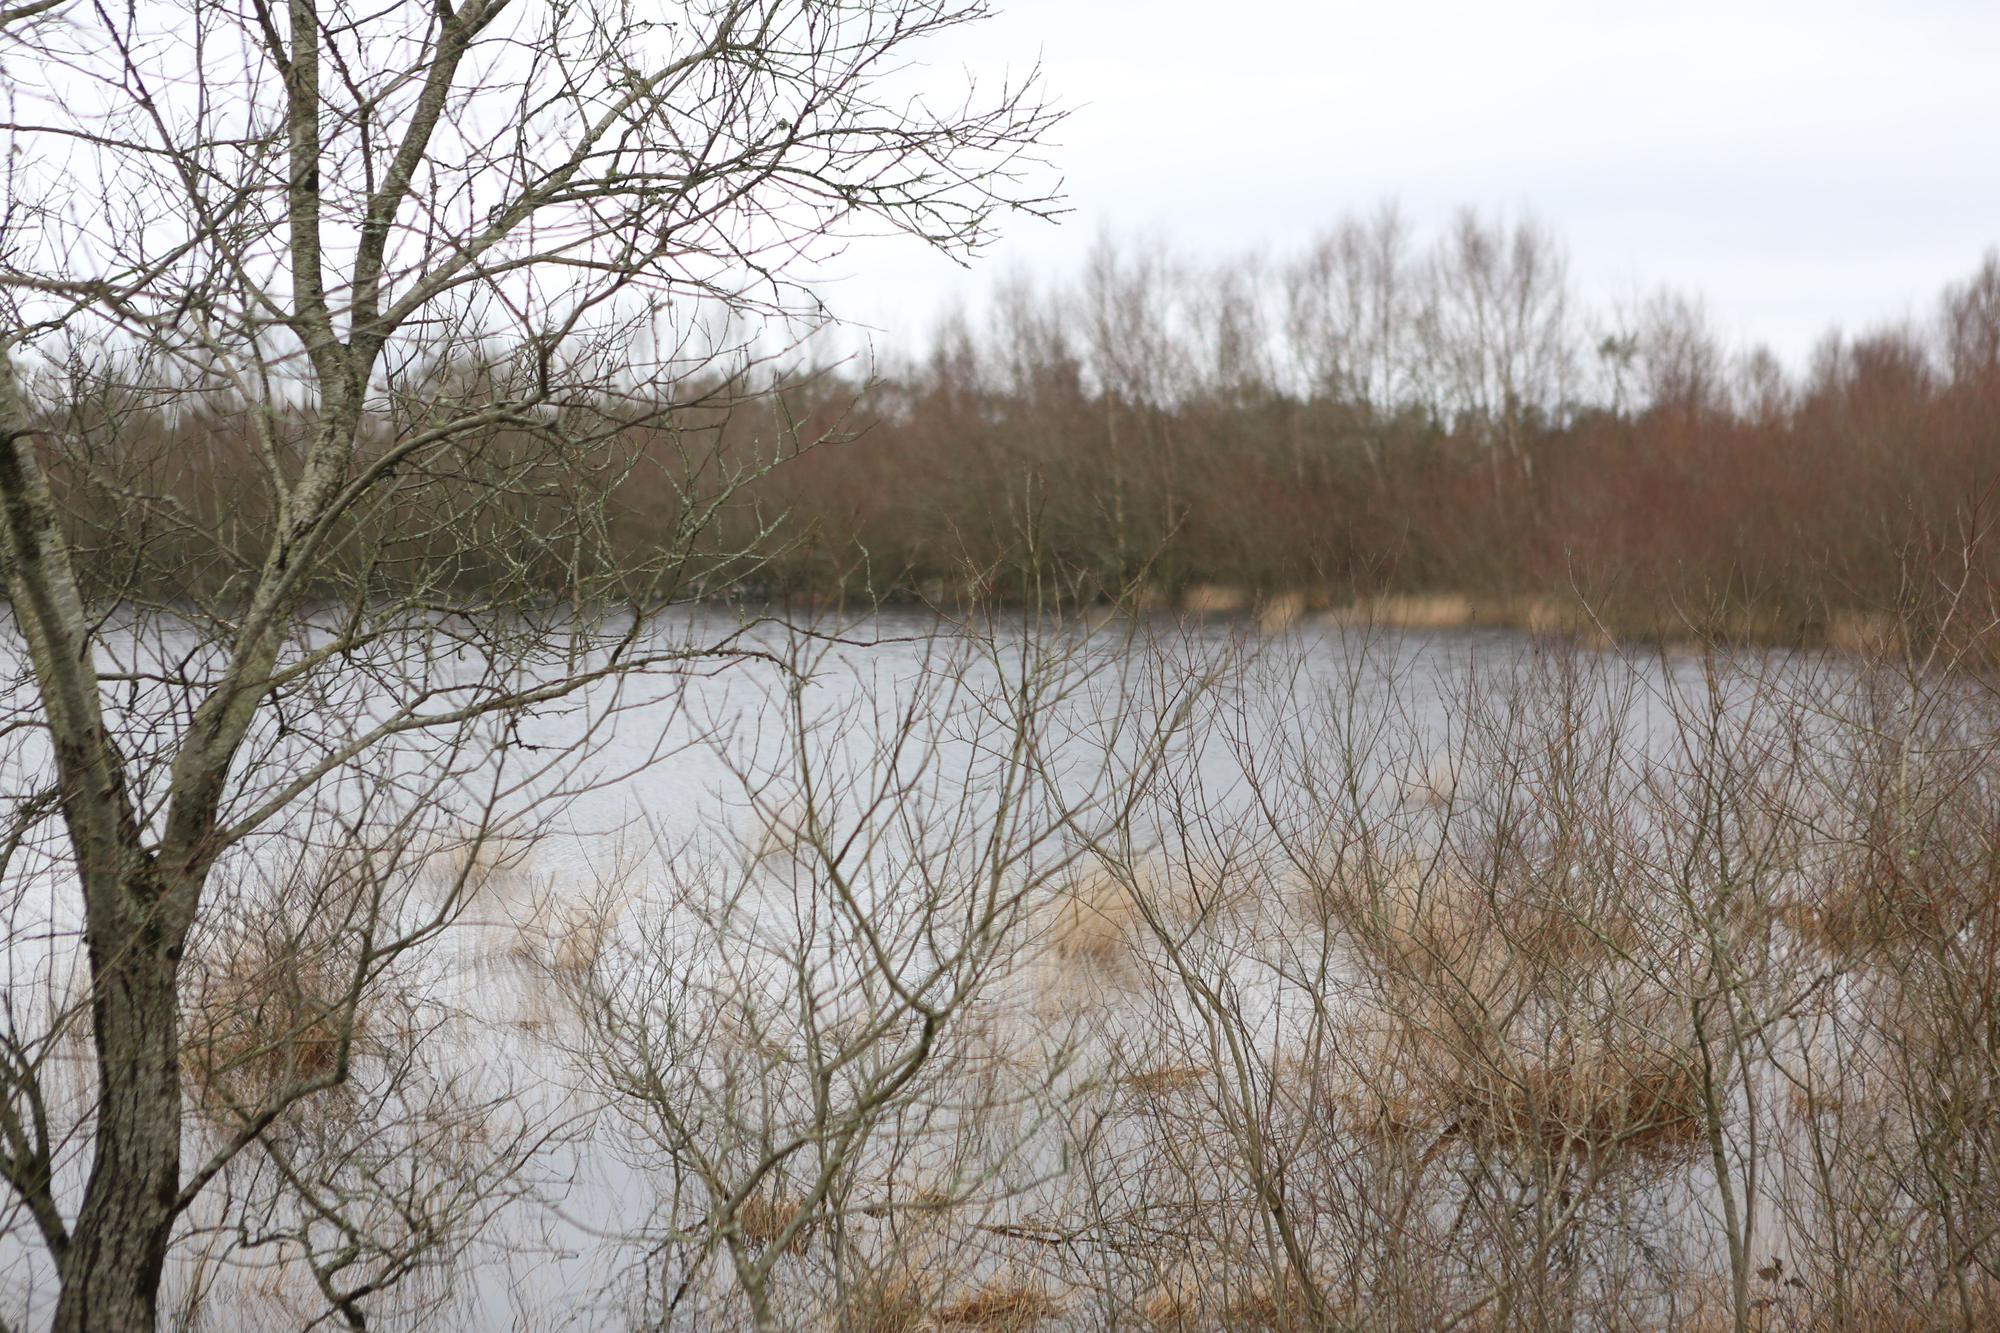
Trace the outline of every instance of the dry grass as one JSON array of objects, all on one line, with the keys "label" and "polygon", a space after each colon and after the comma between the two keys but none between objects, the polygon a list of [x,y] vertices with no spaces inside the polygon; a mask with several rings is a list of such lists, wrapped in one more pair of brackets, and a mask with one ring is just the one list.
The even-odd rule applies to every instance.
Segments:
[{"label": "dry grass", "polygon": [[[1344,927],[1359,950],[1383,976],[1451,983],[1452,989],[1490,997],[1511,978],[1541,970],[1598,964],[1638,946],[1643,928],[1617,901],[1594,902],[1588,881],[1561,873],[1491,878],[1474,874],[1453,856],[1358,863],[1312,886],[1302,902],[1305,909],[1327,923]],[[1414,791],[1455,790],[1457,779],[1447,763],[1413,787]]]},{"label": "dry grass", "polygon": [[367,1038],[375,1021],[362,997],[353,996],[353,961],[335,950],[295,947],[298,942],[251,933],[228,943],[215,966],[201,974],[200,987],[185,1015],[181,1055],[183,1070],[198,1104],[209,1114],[236,1114],[254,1109],[291,1087],[335,1077],[344,1047]]},{"label": "dry grass", "polygon": [[1693,1058],[1670,1043],[1647,1045],[1638,1035],[1672,1030],[1666,993],[1628,978],[1625,957],[1640,945],[1640,927],[1615,906],[1563,901],[1563,890],[1532,882],[1487,882],[1448,857],[1365,864],[1321,889],[1317,905],[1351,940],[1375,1013],[1346,1035],[1349,1072],[1337,1087],[1330,1072],[1318,1079],[1349,1129],[1381,1144],[1404,1144],[1435,1135],[1510,1155],[1638,1161],[1673,1158],[1700,1142],[1704,1109]]},{"label": "dry grass", "polygon": [[1385,597],[1376,603],[1375,613],[1380,623],[1405,629],[1444,629],[1459,628],[1478,623],[1479,615],[1476,605],[1471,598],[1461,594],[1434,594]]},{"label": "dry grass", "polygon": [[1478,608],[1471,597],[1462,594],[1441,592],[1388,595],[1365,600],[1328,614],[1334,624],[1410,630],[1435,630],[1461,628],[1479,623]]},{"label": "dry grass", "polygon": [[1257,625],[1260,632],[1267,635],[1279,635],[1289,631],[1298,624],[1305,614],[1307,603],[1305,595],[1295,592],[1285,592],[1268,597],[1260,606],[1257,615]]},{"label": "dry grass", "polygon": [[1073,989],[1077,983],[1116,982],[1121,984],[1135,980],[1155,930],[1179,934],[1218,920],[1252,900],[1257,885],[1238,879],[1212,886],[1198,884],[1194,876],[1150,863],[1128,868],[1094,868],[1076,874],[1061,886],[1040,915],[1039,936],[1046,950],[1044,970],[1038,982],[1046,994]]},{"label": "dry grass", "polygon": [[1343,923],[1362,950],[1386,976],[1430,982],[1451,981],[1455,988],[1484,994],[1505,975],[1510,959],[1505,939],[1493,930],[1499,900],[1489,888],[1450,860],[1422,861],[1406,859],[1387,866],[1365,866],[1357,877],[1334,886],[1326,905],[1331,917]]},{"label": "dry grass", "polygon": [[900,1264],[866,1274],[851,1285],[833,1326],[843,1333],[924,1333],[932,1327],[931,1315],[939,1303],[934,1282],[907,1264]]},{"label": "dry grass", "polygon": [[1221,1328],[1229,1330],[1304,1330],[1322,1326],[1313,1311],[1313,1303],[1296,1274],[1287,1272],[1281,1280],[1264,1279],[1249,1284],[1249,1288],[1221,1305],[1217,1321]]},{"label": "dry grass", "polygon": [[1825,628],[1826,645],[1838,651],[1872,656],[1894,651],[1902,644],[1903,628],[1898,617],[1886,613],[1839,611],[1829,616]]},{"label": "dry grass", "polygon": [[565,898],[551,891],[536,897],[517,921],[510,951],[518,961],[561,978],[585,975],[596,966],[612,937],[625,905],[622,895],[602,894],[589,898]]},{"label": "dry grass", "polygon": [[1404,1091],[1392,1095],[1376,1089],[1360,1093],[1348,1092],[1334,1094],[1332,1100],[1340,1127],[1380,1147],[1401,1153],[1431,1143],[1446,1121],[1428,1095]]},{"label": "dry grass", "polygon": [[1887,942],[1880,928],[1888,926],[1891,938],[1906,933],[1907,926],[1864,889],[1844,884],[1818,901],[1792,900],[1778,905],[1775,917],[1797,938],[1815,946],[1831,957],[1849,959],[1872,950]]},{"label": "dry grass", "polygon": [[1202,1286],[1193,1269],[1184,1263],[1162,1280],[1139,1302],[1138,1313],[1149,1324],[1162,1329],[1184,1329],[1192,1326],[1201,1318],[1202,1302]]},{"label": "dry grass", "polygon": [[[1750,1327],[1760,1333],[1786,1333],[1809,1330],[1813,1333],[1936,1333],[1948,1329],[1984,1330],[2000,1327],[2000,1282],[1981,1274],[1968,1284],[1969,1308],[1961,1304],[1951,1282],[1939,1286],[1928,1281],[1897,1284],[1875,1274],[1839,1289],[1813,1275],[1789,1272],[1779,1263],[1761,1265],[1751,1284]],[[1727,1285],[1709,1281],[1681,1293],[1682,1312],[1673,1327],[1695,1333],[1732,1333],[1736,1326]]]},{"label": "dry grass", "polygon": [[1349,1032],[1342,1060],[1319,1063],[1288,1062],[1281,1072],[1287,1077],[1316,1084],[1339,1129],[1380,1146],[1400,1152],[1433,1141],[1448,1122],[1435,1081],[1426,1077],[1411,1048],[1426,1036],[1407,1024],[1390,1021],[1369,1029]]},{"label": "dry grass", "polygon": [[992,1278],[974,1292],[943,1305],[937,1310],[934,1322],[938,1327],[986,1330],[996,1333],[1017,1333],[1061,1316],[1062,1304],[1042,1288],[1012,1275]]},{"label": "dry grass", "polygon": [[[1389,753],[1416,757],[1400,794],[1389,771],[1354,837],[1339,808],[1311,806],[1296,857],[1223,861],[1257,875],[1312,875],[1334,854],[1344,859],[1310,897],[1326,931],[1293,917],[1191,908],[1188,890],[1220,856],[1174,847],[1140,866],[1077,874],[1038,918],[1047,954],[1026,965],[1023,987],[1060,975],[1120,979],[1081,1019],[1077,1069],[1100,1116],[1061,1144],[1063,1169],[1089,1182],[1090,1197],[1024,1186],[1018,1212],[979,1216],[945,1196],[863,1208],[853,1230],[898,1251],[837,1298],[811,1291],[784,1306],[839,1300],[830,1327],[878,1332],[1025,1328],[1117,1307],[1138,1328],[1313,1328],[1307,1293],[1279,1280],[1256,1284],[1273,1255],[1258,1230],[1277,1198],[1355,1326],[1427,1327],[1447,1307],[1473,1327],[1657,1327],[1666,1298],[1727,1263],[1707,1201],[1709,1136],[1733,1133],[1729,1120],[1711,1122],[1688,1007],[1710,948],[1729,949],[1744,966],[1743,1001],[1771,1031],[1773,1049],[1800,1051],[1799,1006],[1848,1004],[1885,1073],[1818,1064],[1809,1072],[1832,1093],[1759,1122],[1774,1164],[1755,1242],[1812,1263],[1814,1223],[1858,1196],[1842,1228],[1929,1168],[1950,1179],[1972,1235],[1988,1235],[1987,1162],[1970,1156],[1992,1103],[1965,1099],[1933,1112],[1914,1082],[1957,1066],[1990,1067],[1962,1034],[1903,1032],[1888,993],[1934,1004],[1923,958],[1892,974],[1878,951],[1911,939],[1980,965],[1965,911],[1989,886],[1967,877],[1986,854],[1971,848],[1910,870],[1914,840],[1976,843],[1984,827],[1953,806],[1913,834],[1821,820],[1833,845],[1808,855],[1765,845],[1767,811],[1693,833],[1650,825],[1644,801],[1683,798],[1539,777],[1574,732],[1554,728],[1497,757],[1483,747],[1516,743],[1469,730],[1467,787],[1448,820],[1398,797],[1450,801],[1457,777],[1418,734]],[[1900,1201],[1882,1217],[1896,1237],[1848,1262],[1922,1274],[1936,1309],[1855,1299],[1837,1316],[1819,1289],[1756,1287],[1768,1327],[1963,1327],[1937,1277],[1942,1224]],[[942,1083],[973,1134],[1014,1134],[1017,1082]],[[749,1199],[733,1220],[768,1257],[800,1215],[797,1204],[773,1195]],[[1800,1206],[1779,1191],[1815,1189],[1787,1154],[1816,1130],[1830,1143],[1827,1170],[1857,1177]],[[1824,962],[1764,925],[1771,918],[1843,952],[1878,950],[1842,976],[1842,996],[1816,981]],[[1739,897],[1719,894],[1708,860],[1668,856],[1683,837],[1757,868]],[[1007,1272],[1002,1226],[1026,1215],[1050,1237],[1025,1279]],[[716,1048],[773,1068],[795,1057],[751,1025],[719,1029]],[[1722,1097],[1783,1107],[1786,1090],[1765,1063],[1743,1079],[1724,1060]],[[1534,777],[1527,817],[1491,813],[1502,758]],[[971,1033],[963,1070],[1010,1069],[1030,1062],[992,1033]],[[830,1223],[780,1279],[799,1282],[852,1236]],[[1188,972],[1241,985],[1205,1010],[1175,988]],[[1808,865],[1831,888],[1819,902],[1769,906],[1796,891]],[[935,1264],[910,1257],[920,1227],[935,1239]],[[1892,849],[1897,876],[1863,864],[1876,846]],[[605,947],[573,928],[581,967]],[[1152,925],[1192,923],[1170,951]],[[1166,966],[1184,943],[1189,969]],[[1473,1303],[1504,1284],[1491,1309]],[[1966,787],[1990,790],[1984,769]]]},{"label": "dry grass", "polygon": [[1170,1096],[1202,1085],[1213,1077],[1213,1071],[1205,1066],[1184,1064],[1180,1065],[1165,1065],[1152,1069],[1127,1073],[1120,1080],[1123,1085],[1141,1096],[1150,1098]]},{"label": "dry grass", "polygon": [[1868,865],[1839,878],[1816,897],[1795,896],[1773,908],[1773,915],[1799,937],[1837,958],[1852,960],[1899,950],[1922,941],[1940,941],[1952,938],[1977,914],[1990,908],[2000,887],[1976,882],[1976,877],[1951,873],[1950,869],[1921,864],[1909,866],[1892,863]]},{"label": "dry grass", "polygon": [[1432,756],[1420,774],[1405,781],[1406,799],[1414,804],[1430,806],[1447,806],[1452,802],[1457,790],[1460,765],[1448,754],[1440,753]]},{"label": "dry grass", "polygon": [[1289,1273],[1278,1279],[1260,1278],[1204,1283],[1192,1266],[1184,1265],[1152,1289],[1139,1303],[1136,1311],[1149,1327],[1165,1330],[1217,1329],[1232,1333],[1236,1330],[1302,1330],[1321,1326],[1314,1319],[1311,1300],[1296,1275]]},{"label": "dry grass", "polygon": [[1195,615],[1217,615],[1238,614],[1249,608],[1252,598],[1247,590],[1237,586],[1213,583],[1196,583],[1184,591],[1181,605],[1185,612]]},{"label": "dry grass", "polygon": [[1752,644],[1797,641],[1800,637],[1797,624],[1780,612],[1762,607],[1730,607],[1711,617],[1704,627],[1709,636],[1727,643],[1748,645]]},{"label": "dry grass", "polygon": [[1515,612],[1518,622],[1532,634],[1546,637],[1569,638],[1582,636],[1596,629],[1583,606],[1574,601],[1549,598],[1533,598]]},{"label": "dry grass", "polygon": [[[735,1220],[746,1242],[761,1248],[775,1244],[799,1218],[805,1207],[796,1200],[776,1199],[762,1195],[751,1195],[736,1209]],[[793,1243],[803,1238],[810,1227],[800,1229]]]},{"label": "dry grass", "polygon": [[1051,952],[1060,963],[1116,972],[1125,969],[1147,926],[1136,895],[1145,890],[1105,870],[1081,875],[1064,889],[1053,910],[1048,933]]},{"label": "dry grass", "polygon": [[1645,1049],[1586,1048],[1551,1059],[1452,1060],[1443,1080],[1443,1099],[1456,1110],[1459,1134],[1515,1154],[1573,1155],[1597,1162],[1621,1158],[1667,1160],[1685,1157],[1705,1142],[1705,1104],[1690,1053]]},{"label": "dry grass", "polygon": [[1482,1152],[1542,1161],[1583,1160],[1602,1170],[1620,1166],[1662,1166],[1686,1160],[1705,1144],[1705,1104],[1692,1053],[1663,1047],[1609,1047],[1600,1042],[1558,1036],[1532,1050],[1511,1050],[1489,1034],[1467,1034],[1461,1025],[1434,1027],[1427,1021],[1405,1023],[1374,1046],[1363,1092],[1343,1089],[1333,1095],[1345,1126],[1383,1145],[1401,1147],[1452,1140]]},{"label": "dry grass", "polygon": [[432,872],[448,888],[456,888],[466,902],[473,903],[498,897],[504,899],[515,894],[527,880],[536,845],[534,839],[494,833],[475,840],[453,843],[434,858]]}]

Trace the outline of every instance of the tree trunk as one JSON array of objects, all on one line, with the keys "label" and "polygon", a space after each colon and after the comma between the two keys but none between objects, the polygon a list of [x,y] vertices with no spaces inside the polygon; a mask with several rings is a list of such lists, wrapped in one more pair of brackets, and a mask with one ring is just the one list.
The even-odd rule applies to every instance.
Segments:
[{"label": "tree trunk", "polygon": [[87,933],[93,981],[92,1012],[99,1080],[93,1166],[71,1240],[59,1264],[60,1290],[53,1327],[60,1333],[132,1332],[156,1328],[158,1290],[180,1190],[182,1086],[178,1047],[177,975],[185,931],[159,910],[165,902],[152,875],[113,887],[127,908],[109,928],[94,922]]},{"label": "tree trunk", "polygon": [[60,1286],[53,1328],[134,1333],[155,1328],[158,1288],[180,1189],[181,1081],[178,1060],[178,967],[200,885],[198,876],[166,872],[144,848],[142,827],[128,790],[123,759],[104,723],[91,649],[91,629],[5,349],[0,346],[0,547],[9,601],[29,654],[56,763],[63,815],[82,889],[97,1069],[93,1162],[82,1204],[71,1234],[53,1243]]}]

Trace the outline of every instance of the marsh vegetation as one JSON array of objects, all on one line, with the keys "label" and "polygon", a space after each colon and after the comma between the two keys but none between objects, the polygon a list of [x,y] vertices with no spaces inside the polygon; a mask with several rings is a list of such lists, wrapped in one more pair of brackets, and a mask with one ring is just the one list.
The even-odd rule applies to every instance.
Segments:
[{"label": "marsh vegetation", "polygon": [[[559,817],[541,792],[465,827],[435,818],[396,837],[233,859],[216,911],[196,930],[184,1042],[191,1140],[227,1135],[281,1086],[306,1085],[177,1234],[165,1287],[181,1327],[227,1328],[353,1316],[373,1327],[1168,1328],[1980,1328],[1998,1315],[1993,962],[2000,943],[2000,717],[1984,676],[1947,661],[1768,651],[1612,652],[1554,639],[1313,623],[1272,638],[1198,619],[1010,617],[944,624],[909,615],[752,632],[766,665],[584,708],[616,706],[626,739],[594,751],[615,772],[643,745],[644,771],[614,785],[568,779]],[[398,921],[396,959],[369,960],[370,914]],[[87,1119],[82,1083],[49,1110],[57,1127]],[[37,1265],[14,1250],[17,1303]]]},{"label": "marsh vegetation", "polygon": [[705,0],[654,12],[613,1],[97,5],[29,0],[0,10],[0,577],[0,1323],[32,1329],[1207,1329],[1984,1328],[2000,1321],[2000,593],[1988,499],[2000,443],[2000,263],[1951,288],[1931,322],[1826,343],[1805,375],[1718,348],[1692,301],[1580,312],[1548,231],[1467,214],[1421,245],[1392,212],[1341,224],[1276,270],[1103,249],[1074,290],[1011,286],[986,330],[947,326],[928,356],[832,359],[811,264],[874,232],[970,259],[1005,218],[1062,212],[1044,145],[1064,118],[1034,70],[981,84],[919,58],[990,11],[984,0]]}]

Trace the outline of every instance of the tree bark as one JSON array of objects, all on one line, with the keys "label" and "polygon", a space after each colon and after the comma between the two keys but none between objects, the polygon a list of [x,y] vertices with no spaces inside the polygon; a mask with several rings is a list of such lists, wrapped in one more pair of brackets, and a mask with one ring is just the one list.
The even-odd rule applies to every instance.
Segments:
[{"label": "tree bark", "polygon": [[147,850],[127,784],[124,759],[104,722],[82,601],[5,352],[0,350],[0,554],[4,554],[6,591],[29,652],[55,760],[60,801],[83,898],[97,1070],[93,1165],[74,1227],[56,1253],[60,1290],[54,1323],[57,1330],[148,1330],[156,1325],[157,1292],[179,1195],[182,1092],[178,1047],[178,969],[201,876],[167,873]]},{"label": "tree bark", "polygon": [[182,1084],[179,1063],[177,977],[185,929],[159,909],[166,903],[151,872],[103,887],[123,899],[120,919],[106,928],[92,922],[87,939],[93,981],[92,1014],[99,1084],[93,1164],[78,1217],[59,1269],[60,1291],[53,1326],[60,1333],[149,1330],[157,1325],[157,1295],[180,1189]]}]

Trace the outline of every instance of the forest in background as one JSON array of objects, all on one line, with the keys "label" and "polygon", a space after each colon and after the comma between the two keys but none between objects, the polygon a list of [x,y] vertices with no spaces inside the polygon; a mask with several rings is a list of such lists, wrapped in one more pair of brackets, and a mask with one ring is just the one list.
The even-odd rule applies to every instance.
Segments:
[{"label": "forest in background", "polygon": [[[1557,237],[1536,222],[1500,223],[1466,212],[1429,243],[1388,209],[1339,223],[1303,252],[1272,262],[1181,263],[1165,250],[1102,244],[1074,282],[1004,284],[982,325],[950,319],[927,347],[885,358],[744,358],[736,376],[705,371],[672,414],[634,425],[620,405],[576,400],[494,431],[451,478],[423,478],[356,519],[328,580],[396,583],[403,568],[470,585],[546,565],[552,592],[579,568],[641,567],[688,538],[689,515],[714,520],[699,540],[740,556],[709,563],[687,590],[858,602],[1064,596],[1289,619],[1315,608],[1412,626],[1500,623],[1583,634],[1865,645],[1936,622],[1961,589],[1994,582],[1988,517],[2000,468],[2000,251],[1942,294],[1929,317],[1824,339],[1797,371],[1767,349],[1726,348],[1697,299],[1665,291],[1609,311],[1578,302]],[[79,466],[55,469],[98,590],[218,594],[269,520],[250,419],[221,395],[159,390],[98,358],[89,377],[45,375],[42,389]],[[502,388],[522,367],[403,367],[375,429],[376,447],[393,447],[457,402]],[[171,524],[127,496],[174,493],[191,521]],[[490,530],[470,544],[456,525],[475,507]]]},{"label": "forest in background", "polygon": [[1766,349],[1726,349],[1695,299],[1663,291],[1623,311],[1587,311],[1569,291],[1561,245],[1540,226],[1491,224],[1467,213],[1428,250],[1392,212],[1340,224],[1307,251],[1278,263],[1185,267],[1162,253],[1101,248],[1081,280],[1061,288],[1009,287],[985,330],[948,326],[927,356],[895,366],[860,398],[858,438],[801,459],[779,473],[794,523],[817,536],[782,567],[792,587],[944,588],[970,567],[1006,589],[1030,550],[1102,587],[1139,584],[1195,608],[1295,598],[1333,607],[1370,600],[1390,618],[1524,621],[1581,598],[1614,631],[1672,637],[1698,631],[1806,641],[1885,615],[1916,615],[1990,553],[1985,531],[2000,460],[2000,256],[1942,294],[1931,319],[1824,338],[1798,373]]}]

